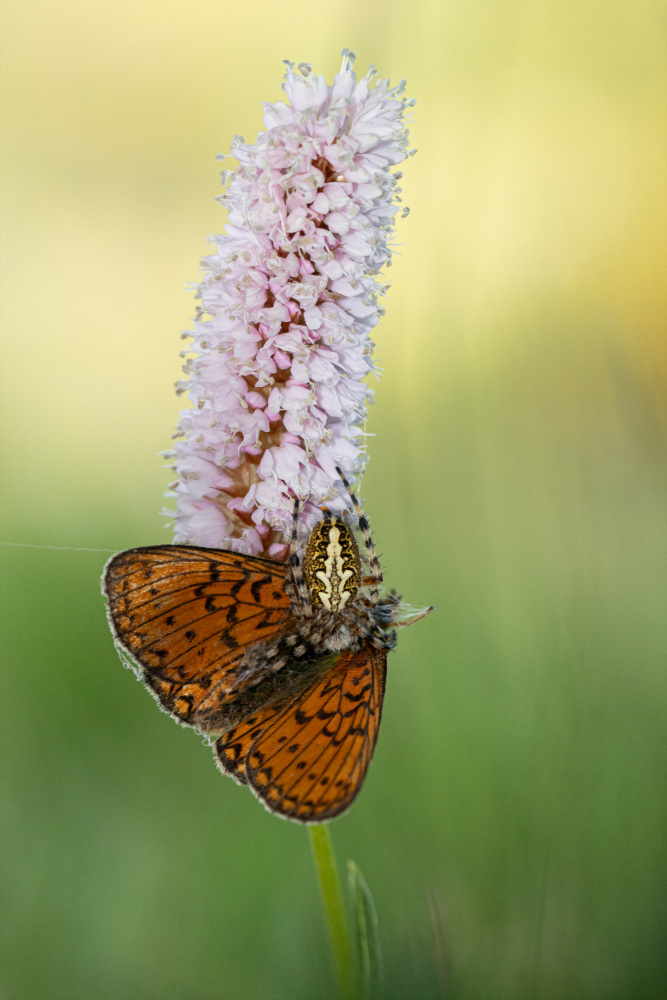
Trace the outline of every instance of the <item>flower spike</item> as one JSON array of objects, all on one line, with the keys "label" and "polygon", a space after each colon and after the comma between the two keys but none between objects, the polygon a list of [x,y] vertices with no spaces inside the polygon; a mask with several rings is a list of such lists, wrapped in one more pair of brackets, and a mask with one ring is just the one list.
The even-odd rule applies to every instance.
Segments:
[{"label": "flower spike", "polygon": [[363,427],[372,394],[365,381],[375,369],[370,334],[382,314],[377,299],[386,291],[378,273],[391,262],[390,242],[400,193],[390,169],[408,156],[408,132],[401,120],[408,103],[386,79],[373,82],[374,70],[358,81],[353,71],[354,54],[344,49],[341,69],[330,86],[307,65],[285,61],[285,102],[264,105],[264,129],[253,144],[234,136],[230,149],[239,166],[220,173],[225,192],[218,199],[229,211],[224,234],[211,237],[215,249],[201,262],[206,276],[198,288],[199,304],[178,390],[188,394],[192,407],[181,412],[175,447],[175,541],[285,559],[289,548],[295,494],[302,500],[304,524],[314,521],[322,504],[341,512],[348,503],[336,466],[351,480],[362,472],[366,461]]}]

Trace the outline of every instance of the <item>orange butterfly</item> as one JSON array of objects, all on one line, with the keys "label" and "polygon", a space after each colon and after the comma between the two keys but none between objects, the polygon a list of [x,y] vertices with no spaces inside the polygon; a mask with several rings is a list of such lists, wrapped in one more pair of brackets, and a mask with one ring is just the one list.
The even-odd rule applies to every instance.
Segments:
[{"label": "orange butterfly", "polygon": [[[102,577],[111,628],[117,644],[163,708],[176,719],[215,739],[214,750],[219,769],[250,788],[272,813],[304,823],[323,822],[343,813],[352,803],[365,779],[377,738],[385,685],[387,653],[396,642],[390,627],[397,619],[398,597],[377,598],[382,575],[366,519],[354,495],[350,494],[365,542],[371,577],[363,580],[357,539],[346,521],[324,509],[324,516],[311,531],[302,565],[297,553],[298,500],[295,505],[289,565],[232,552],[182,545],[170,545],[131,549],[112,557]],[[369,584],[368,597],[360,588]]]}]

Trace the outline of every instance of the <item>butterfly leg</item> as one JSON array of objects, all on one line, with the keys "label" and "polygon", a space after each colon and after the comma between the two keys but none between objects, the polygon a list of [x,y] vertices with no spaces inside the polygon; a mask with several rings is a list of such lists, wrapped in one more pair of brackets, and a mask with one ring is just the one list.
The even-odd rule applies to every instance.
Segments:
[{"label": "butterfly leg", "polygon": [[340,477],[351,499],[353,506],[365,544],[368,561],[371,573],[371,581],[369,597],[369,606],[374,608],[378,601],[379,587],[383,580],[382,569],[373,544],[369,523],[360,505],[347,480],[338,466],[336,471]]}]

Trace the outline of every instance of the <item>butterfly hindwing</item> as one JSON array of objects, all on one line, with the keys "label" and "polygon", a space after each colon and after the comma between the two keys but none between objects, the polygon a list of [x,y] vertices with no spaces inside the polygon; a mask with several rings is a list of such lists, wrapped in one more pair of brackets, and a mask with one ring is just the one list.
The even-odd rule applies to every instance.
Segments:
[{"label": "butterfly hindwing", "polygon": [[140,669],[142,678],[164,708],[180,721],[203,730],[215,729],[225,701],[236,697],[235,677],[247,648],[278,636],[290,616],[290,601],[284,589],[287,568],[273,561],[226,551],[179,545],[167,545],[133,549],[114,555],[105,568],[102,588],[108,599],[108,614],[117,645]]},{"label": "butterfly hindwing", "polygon": [[374,750],[381,716],[386,674],[387,653],[366,641],[358,651],[345,651],[333,658],[333,662],[302,686],[255,712],[216,741],[215,752],[220,768],[241,783],[248,784],[269,810],[284,817],[305,823],[323,822],[341,814],[350,806],[362,786]]}]

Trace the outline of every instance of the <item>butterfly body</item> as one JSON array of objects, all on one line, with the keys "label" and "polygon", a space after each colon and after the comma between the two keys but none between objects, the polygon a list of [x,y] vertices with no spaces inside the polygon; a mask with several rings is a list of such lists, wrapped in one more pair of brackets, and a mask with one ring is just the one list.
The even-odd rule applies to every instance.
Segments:
[{"label": "butterfly body", "polygon": [[302,567],[297,544],[298,502],[295,509],[288,565],[234,552],[183,545],[154,546],[123,551],[109,560],[103,578],[110,625],[122,659],[129,662],[163,708],[180,723],[193,727],[212,739],[217,766],[241,784],[248,784],[268,809],[285,818],[307,823],[327,821],[347,810],[365,779],[377,738],[385,686],[387,653],[396,642],[392,625],[398,598],[377,599],[382,576],[366,521],[351,493],[365,542],[371,574],[369,592],[362,584],[361,561],[354,534],[345,521],[328,513],[311,530]]}]

